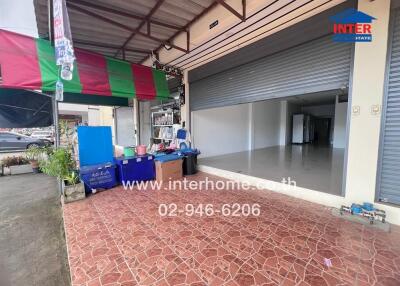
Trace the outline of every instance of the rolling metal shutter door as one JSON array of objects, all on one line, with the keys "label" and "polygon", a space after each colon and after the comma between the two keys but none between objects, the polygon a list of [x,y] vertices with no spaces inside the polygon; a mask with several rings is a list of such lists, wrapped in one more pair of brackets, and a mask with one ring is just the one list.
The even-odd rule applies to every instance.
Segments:
[{"label": "rolling metal shutter door", "polygon": [[391,49],[389,67],[383,112],[383,119],[380,150],[380,162],[378,178],[379,186],[379,200],[382,201],[400,204],[400,185],[398,180],[400,173],[400,10],[397,10],[394,15],[392,32],[391,37]]},{"label": "rolling metal shutter door", "polygon": [[340,89],[348,86],[351,62],[351,44],[333,42],[330,35],[257,60],[190,83],[190,110],[197,110],[257,101],[274,98],[290,96],[322,91]]}]

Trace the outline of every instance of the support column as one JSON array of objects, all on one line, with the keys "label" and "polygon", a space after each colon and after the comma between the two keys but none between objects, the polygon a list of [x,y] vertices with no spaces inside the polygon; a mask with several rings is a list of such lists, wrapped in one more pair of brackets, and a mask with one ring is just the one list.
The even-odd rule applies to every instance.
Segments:
[{"label": "support column", "polygon": [[378,156],[381,119],[381,113],[372,112],[377,106],[381,109],[383,100],[385,75],[388,44],[388,36],[390,12],[390,0],[381,0],[377,1],[363,0],[358,0],[358,10],[368,14],[378,19],[374,21],[372,30],[373,40],[369,43],[355,43],[354,66],[351,90],[351,106],[348,111],[350,114],[350,120],[348,136],[348,149],[346,183],[346,192],[345,197],[347,202],[354,202],[361,203],[365,201],[374,202],[376,191],[376,180]]},{"label": "support column", "polygon": [[280,122],[279,141],[279,145],[281,146],[285,146],[287,142],[287,132],[288,134],[287,128],[288,124],[287,120],[288,120],[287,100],[283,100],[281,101],[280,102]]},{"label": "support column", "polygon": [[186,70],[185,69],[183,77],[185,88],[185,103],[181,108],[181,118],[182,122],[185,122],[185,126],[187,130],[191,131],[190,113],[189,98],[189,86],[188,71]]},{"label": "support column", "polygon": [[256,104],[251,102],[251,103],[246,104],[248,105],[248,150],[250,151],[255,149],[255,125],[254,121],[253,104]]},{"label": "support column", "polygon": [[140,144],[140,123],[141,125],[140,119],[139,102],[136,97],[133,100],[133,112],[134,120],[135,134],[136,146]]}]

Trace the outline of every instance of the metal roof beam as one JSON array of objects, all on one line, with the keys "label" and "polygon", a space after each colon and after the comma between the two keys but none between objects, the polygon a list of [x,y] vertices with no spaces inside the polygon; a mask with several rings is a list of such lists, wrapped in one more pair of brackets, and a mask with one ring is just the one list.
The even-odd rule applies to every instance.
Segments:
[{"label": "metal roof beam", "polygon": [[[182,28],[182,31],[178,31],[170,37],[167,41],[168,42],[172,42],[174,38],[184,31],[188,31],[189,27],[200,18],[207,13],[213,8],[217,5],[217,2],[212,2],[212,4],[205,9],[199,14],[196,16],[188,23]],[[163,46],[164,45],[160,45],[156,50],[156,53],[158,53]],[[141,62],[142,63],[145,61],[146,57],[142,59]],[[190,37],[190,34],[187,34],[188,37]],[[186,51],[189,52],[189,51],[190,50]]]},{"label": "metal roof beam", "polygon": [[[118,45],[116,45],[101,43],[91,41],[75,40],[73,42],[79,45],[83,45],[88,46],[104,48],[114,49],[118,49],[121,47]],[[140,49],[124,48],[125,51],[130,52],[146,54],[151,54],[151,51],[149,50]]]},{"label": "metal roof beam", "polygon": [[[142,21],[137,28],[137,30],[141,30],[143,26],[147,23],[147,31],[146,31],[148,36],[151,36],[150,23],[150,19],[152,16],[163,3],[166,0],[158,0],[151,10],[149,12]],[[124,49],[128,43],[132,40],[136,33],[132,33],[125,41],[121,47],[117,51],[114,55],[115,57],[119,55],[120,50]]]},{"label": "metal roof beam", "polygon": [[97,13],[90,11],[75,4],[73,4],[69,2],[67,2],[67,6],[72,9],[93,17],[113,25],[132,32],[133,33],[137,34],[150,39],[156,42],[161,43],[161,45],[165,45],[166,44],[178,50],[185,52],[188,52],[184,49],[171,43],[168,42],[170,41],[165,41],[156,37],[152,36],[142,32],[137,29],[132,28],[116,21],[110,19]]},{"label": "metal roof beam", "polygon": [[216,1],[233,14],[240,19],[240,20],[245,21],[245,13],[246,1],[244,0],[242,0],[242,14],[241,14],[237,11],[231,6],[224,1],[226,0],[216,0]]},{"label": "metal roof beam", "polygon": [[[68,0],[67,3],[80,4],[78,5],[96,9],[100,11],[102,11],[125,17],[143,21],[146,17],[141,16],[128,12],[117,9],[110,7],[108,7],[84,0]],[[172,24],[161,22],[157,20],[152,19],[150,22],[152,24],[176,30],[182,30],[182,27],[177,26]]]}]

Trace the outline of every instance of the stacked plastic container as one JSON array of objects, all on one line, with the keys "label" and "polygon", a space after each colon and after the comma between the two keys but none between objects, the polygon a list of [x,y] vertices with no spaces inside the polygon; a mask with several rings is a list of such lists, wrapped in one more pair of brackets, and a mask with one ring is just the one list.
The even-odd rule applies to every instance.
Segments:
[{"label": "stacked plastic container", "polygon": [[115,158],[115,162],[117,167],[118,180],[124,185],[129,184],[135,184],[142,181],[147,181],[155,179],[154,155],[143,155],[145,156],[127,157],[123,157]]},{"label": "stacked plastic container", "polygon": [[98,126],[94,127],[90,126],[79,126],[77,131],[78,135],[79,158],[80,164],[80,176],[85,185],[85,189],[86,193],[92,193],[96,190],[101,189],[108,189],[117,185],[116,174],[116,167],[113,161],[113,147],[112,142],[111,127],[105,126]]}]

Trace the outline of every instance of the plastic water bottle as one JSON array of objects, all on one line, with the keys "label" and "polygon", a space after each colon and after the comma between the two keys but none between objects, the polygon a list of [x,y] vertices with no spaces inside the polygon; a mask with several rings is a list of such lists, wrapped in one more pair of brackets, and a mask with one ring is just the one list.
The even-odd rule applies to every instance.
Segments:
[{"label": "plastic water bottle", "polygon": [[63,101],[63,82],[59,80],[58,80],[56,84],[56,88],[55,99],[58,101]]}]

